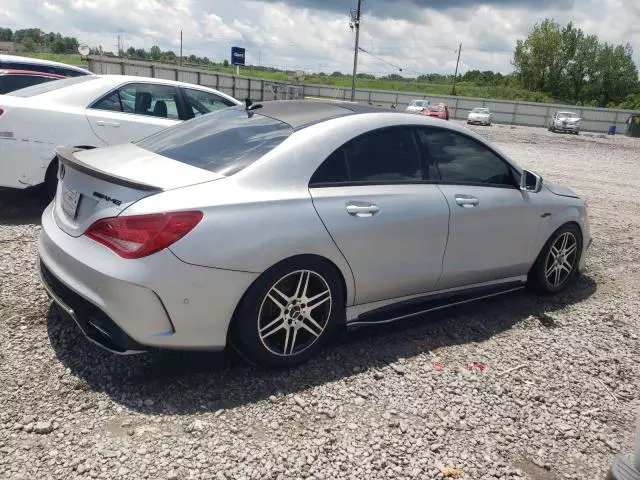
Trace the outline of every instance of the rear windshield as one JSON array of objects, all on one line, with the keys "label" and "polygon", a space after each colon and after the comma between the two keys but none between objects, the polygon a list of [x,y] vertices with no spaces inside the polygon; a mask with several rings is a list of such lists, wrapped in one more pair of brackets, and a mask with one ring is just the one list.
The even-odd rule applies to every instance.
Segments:
[{"label": "rear windshield", "polygon": [[46,93],[73,85],[93,80],[101,77],[90,75],[85,75],[83,76],[71,77],[37,85],[17,90],[8,94],[9,95],[19,97],[30,97]]},{"label": "rear windshield", "polygon": [[287,139],[293,132],[292,127],[284,122],[238,108],[233,107],[201,116],[157,133],[136,143],[139,147],[183,163],[226,176],[236,173],[256,161]]}]

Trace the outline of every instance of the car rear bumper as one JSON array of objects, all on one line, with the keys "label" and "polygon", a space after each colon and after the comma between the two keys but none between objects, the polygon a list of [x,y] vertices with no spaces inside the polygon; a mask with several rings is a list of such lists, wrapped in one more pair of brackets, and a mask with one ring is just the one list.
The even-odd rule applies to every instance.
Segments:
[{"label": "car rear bumper", "polygon": [[633,467],[625,458],[620,456],[621,457],[616,457],[613,463],[607,476],[607,480],[640,480],[640,472]]},{"label": "car rear bumper", "polygon": [[56,225],[50,206],[44,211],[38,247],[38,269],[45,288],[54,300],[76,323],[90,340],[111,351],[118,353],[130,353],[142,351],[149,347],[163,348],[219,350],[225,348],[229,323],[238,302],[257,274],[202,267],[184,263],[167,249],[135,261],[123,259],[107,248],[83,236],[71,237]]}]

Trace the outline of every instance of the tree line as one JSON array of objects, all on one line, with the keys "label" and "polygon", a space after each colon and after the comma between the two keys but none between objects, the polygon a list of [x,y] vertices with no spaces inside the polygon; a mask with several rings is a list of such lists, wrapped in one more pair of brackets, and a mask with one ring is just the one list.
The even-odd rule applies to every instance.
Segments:
[{"label": "tree line", "polygon": [[[640,109],[640,86],[637,67],[633,60],[633,49],[629,44],[615,45],[600,41],[596,35],[589,35],[570,23],[563,27],[551,19],[546,20],[533,26],[526,39],[518,40],[515,46],[512,62],[515,71],[507,75],[491,71],[470,70],[458,77],[459,82],[496,89],[522,89],[533,93],[529,99],[534,100],[538,96],[578,105]],[[25,50],[32,52],[45,50],[55,53],[77,53],[78,39],[52,32],[46,33],[38,28],[32,28],[13,31],[7,28],[0,28],[0,41],[11,41],[22,44]],[[155,45],[148,50],[131,47],[119,52],[103,52],[103,54],[135,59],[177,64],[180,57],[172,50],[163,51],[159,46]],[[418,90],[425,84],[441,84],[451,82],[454,76],[439,74],[425,74],[414,77],[407,77],[394,73],[381,77],[359,72],[358,79],[398,81],[415,85]],[[227,59],[217,64],[212,59],[191,54],[182,58],[184,65],[210,67],[217,65],[230,67]],[[350,74],[335,71],[331,73],[318,73],[315,77],[350,77]],[[265,66],[248,66],[254,70],[282,72],[276,68]],[[98,54],[98,49],[92,48],[91,53]]]}]

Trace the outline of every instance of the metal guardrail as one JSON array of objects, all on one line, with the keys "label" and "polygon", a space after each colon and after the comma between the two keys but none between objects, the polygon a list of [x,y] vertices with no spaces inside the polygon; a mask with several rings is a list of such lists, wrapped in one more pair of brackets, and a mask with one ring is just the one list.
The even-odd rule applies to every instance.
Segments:
[{"label": "metal guardrail", "polygon": [[[555,111],[564,110],[574,111],[582,117],[582,130],[606,133],[610,125],[615,125],[618,132],[625,131],[627,118],[638,111],[516,101],[417,93],[366,89],[356,89],[356,101],[387,107],[395,105],[398,110],[403,110],[413,99],[427,99],[433,102],[444,102],[449,105],[451,118],[464,120],[471,109],[478,106],[484,106],[492,110],[493,122],[515,125],[545,127]],[[338,100],[350,100],[350,88],[310,84],[293,85],[289,83],[252,77],[240,76],[196,68],[111,57],[89,56],[89,68],[93,73],[133,75],[168,79],[209,86],[240,99],[249,98],[255,101],[282,99],[307,98],[309,97]]]}]

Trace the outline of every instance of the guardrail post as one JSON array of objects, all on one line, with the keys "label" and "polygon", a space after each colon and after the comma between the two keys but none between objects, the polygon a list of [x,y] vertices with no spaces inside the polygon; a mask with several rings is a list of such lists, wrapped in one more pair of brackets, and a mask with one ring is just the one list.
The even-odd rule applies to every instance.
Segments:
[{"label": "guardrail post", "polygon": [[219,90],[219,74],[216,73],[215,76],[216,80],[215,85],[215,89]]},{"label": "guardrail post", "polygon": [[175,68],[175,80],[178,81],[179,81],[179,69],[177,68]]},{"label": "guardrail post", "polygon": [[265,99],[265,81],[263,80],[261,80],[261,96],[260,101],[264,101]]},{"label": "guardrail post", "polygon": [[202,84],[201,79],[201,73],[199,70],[197,73],[197,84],[200,85]]},{"label": "guardrail post", "polygon": [[514,107],[514,111],[513,111],[511,124],[513,125],[517,123],[516,122],[518,110],[519,103],[517,102],[515,102]]},{"label": "guardrail post", "polygon": [[232,97],[236,98],[236,76],[232,76]]},{"label": "guardrail post", "polygon": [[458,118],[457,114],[458,110],[458,106],[459,98],[456,97],[455,102],[453,118],[455,119]]},{"label": "guardrail post", "polygon": [[152,64],[151,67],[151,76],[152,78],[156,78],[156,68],[154,64]]},{"label": "guardrail post", "polygon": [[125,75],[125,63],[123,60],[121,63],[120,61],[121,71],[121,75]]}]

